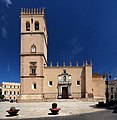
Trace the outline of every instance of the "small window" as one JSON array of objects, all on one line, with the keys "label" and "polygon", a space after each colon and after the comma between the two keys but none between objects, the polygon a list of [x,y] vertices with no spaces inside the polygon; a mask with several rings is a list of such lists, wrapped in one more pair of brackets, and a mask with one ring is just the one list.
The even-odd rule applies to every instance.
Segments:
[{"label": "small window", "polygon": [[18,90],[17,95],[19,95],[19,91]]},{"label": "small window", "polygon": [[113,92],[113,87],[111,87],[111,92]]},{"label": "small window", "polygon": [[36,83],[33,83],[32,85],[32,89],[34,89],[35,90],[37,86],[36,87]]},{"label": "small window", "polygon": [[6,95],[6,91],[4,91],[4,95]]},{"label": "small window", "polygon": [[111,99],[113,99],[113,95],[111,95]]},{"label": "small window", "polygon": [[6,88],[6,85],[3,87]]},{"label": "small window", "polygon": [[52,81],[49,81],[48,85],[51,86],[52,86]]},{"label": "small window", "polygon": [[77,85],[80,85],[80,81],[77,81]]},{"label": "small window", "polygon": [[10,87],[11,88],[12,88],[11,84]]},{"label": "small window", "polygon": [[31,19],[31,23],[33,23],[33,19]]},{"label": "small window", "polygon": [[35,23],[35,31],[38,30],[39,30],[39,22],[37,20]]},{"label": "small window", "polygon": [[15,89],[15,86],[14,87]]},{"label": "small window", "polygon": [[14,90],[14,95],[16,95],[16,92]]},{"label": "small window", "polygon": [[28,20],[26,23],[26,31],[30,31],[30,22]]},{"label": "small window", "polygon": [[37,46],[33,45],[31,47],[31,52],[34,53],[36,52],[36,47]]},{"label": "small window", "polygon": [[10,95],[12,95],[12,91],[10,91]]}]

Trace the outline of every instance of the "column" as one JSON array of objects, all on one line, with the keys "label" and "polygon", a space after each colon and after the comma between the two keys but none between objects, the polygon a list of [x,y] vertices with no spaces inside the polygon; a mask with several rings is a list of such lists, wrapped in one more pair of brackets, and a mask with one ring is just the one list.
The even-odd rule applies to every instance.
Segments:
[{"label": "column", "polygon": [[72,86],[68,85],[68,97],[71,98],[72,98],[71,93],[71,87]]},{"label": "column", "polygon": [[62,98],[61,87],[62,86],[58,86],[58,98]]}]

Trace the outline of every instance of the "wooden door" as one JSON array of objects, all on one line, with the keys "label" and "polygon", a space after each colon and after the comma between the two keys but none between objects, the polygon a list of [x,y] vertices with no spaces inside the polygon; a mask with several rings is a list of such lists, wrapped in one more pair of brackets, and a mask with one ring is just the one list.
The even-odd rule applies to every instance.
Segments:
[{"label": "wooden door", "polygon": [[67,99],[68,97],[68,87],[62,87],[62,97],[63,99]]}]

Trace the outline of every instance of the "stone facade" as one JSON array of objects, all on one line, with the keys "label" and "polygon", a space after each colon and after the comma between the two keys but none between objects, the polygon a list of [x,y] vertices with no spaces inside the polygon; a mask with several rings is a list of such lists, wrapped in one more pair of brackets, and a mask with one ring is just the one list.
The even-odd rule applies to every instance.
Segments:
[{"label": "stone facade", "polygon": [[117,80],[112,80],[108,81],[108,89],[109,97],[109,101],[113,101],[117,100]]},{"label": "stone facade", "polygon": [[[86,61],[86,63],[81,66],[79,66],[76,62],[76,66],[72,66],[70,62],[70,66],[65,66],[65,62],[63,66],[59,66],[57,62],[57,66],[52,66],[52,63],[49,67],[47,64],[47,58],[48,38],[46,24],[46,22],[44,14],[44,8],[40,8],[42,9],[22,9],[20,19],[21,17],[21,38],[20,65],[20,69],[21,91],[21,95],[19,100],[22,101],[37,101],[51,99],[67,99],[76,98],[74,99],[83,98],[98,98],[105,99],[105,82],[102,76],[99,75],[95,76],[92,75],[92,62],[90,61],[91,62]],[[100,86],[101,90],[98,90]]]},{"label": "stone facade", "polygon": [[20,83],[16,83],[6,82],[2,82],[2,95],[4,95],[4,99],[7,100],[15,100],[16,101],[20,94]]}]

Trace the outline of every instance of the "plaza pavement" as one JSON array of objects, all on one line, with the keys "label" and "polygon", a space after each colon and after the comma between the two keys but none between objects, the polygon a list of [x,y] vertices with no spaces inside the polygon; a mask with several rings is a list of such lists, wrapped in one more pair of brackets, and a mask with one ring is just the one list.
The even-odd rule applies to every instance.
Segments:
[{"label": "plaza pavement", "polygon": [[[62,108],[61,109],[57,115],[52,115],[48,114],[52,112],[49,111],[49,108],[51,108],[51,104],[54,102],[45,102],[27,103],[14,103],[4,102],[0,102],[0,119],[27,119],[32,118],[32,120],[35,119],[40,119],[44,120],[45,119],[49,120],[51,119],[55,120],[64,119],[66,120],[67,118],[68,120],[72,119],[73,116],[74,120],[77,120],[77,116],[79,120],[84,120],[86,119],[83,118],[88,117],[91,115],[96,115],[91,118],[97,117],[98,119],[99,115],[98,114],[102,115],[106,117],[106,119],[103,119],[99,118],[99,120],[110,120],[112,119],[109,119],[108,115],[113,117],[113,118],[112,120],[116,120],[114,118],[115,118],[117,118],[117,114],[112,113],[112,110],[108,110],[96,108],[93,106],[97,103],[95,102],[91,102],[73,101],[62,101],[58,102],[55,102],[58,104],[58,108]],[[20,109],[19,115],[10,117],[6,111],[7,110],[12,106],[16,106],[15,107]],[[89,119],[89,117],[87,120],[96,120],[94,119]],[[96,114],[97,112],[97,116]],[[87,115],[89,116],[86,116]]]}]

